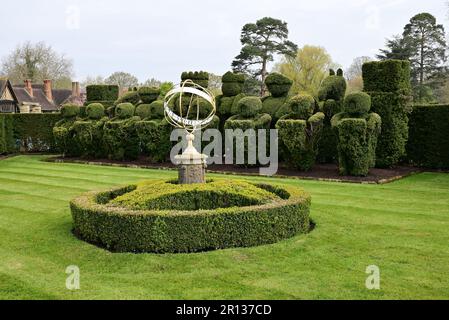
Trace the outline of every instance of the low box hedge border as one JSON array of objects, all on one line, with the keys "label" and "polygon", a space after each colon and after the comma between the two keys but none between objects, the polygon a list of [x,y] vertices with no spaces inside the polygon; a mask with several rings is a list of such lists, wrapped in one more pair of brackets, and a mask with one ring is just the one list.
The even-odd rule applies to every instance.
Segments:
[{"label": "low box hedge border", "polygon": [[188,253],[238,247],[248,247],[274,243],[294,236],[301,233],[307,233],[310,229],[310,222],[309,217],[311,201],[310,195],[295,187],[271,184],[254,184],[278,195],[280,199],[257,206],[223,208],[212,210],[182,211],[165,211],[133,210],[122,207],[115,207],[106,205],[110,200],[136,189],[136,185],[121,187],[99,192],[90,192],[72,200],[70,204],[73,220],[75,234],[83,240],[105,248],[114,252]]}]

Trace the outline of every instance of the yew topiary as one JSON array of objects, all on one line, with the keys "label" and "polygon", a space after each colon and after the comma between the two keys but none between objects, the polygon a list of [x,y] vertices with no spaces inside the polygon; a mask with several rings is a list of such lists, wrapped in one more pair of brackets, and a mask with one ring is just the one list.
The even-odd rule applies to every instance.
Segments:
[{"label": "yew topiary", "polygon": [[[235,139],[239,140],[243,139],[243,145],[234,144],[234,161],[236,158],[237,150],[240,149],[244,151],[245,157],[243,166],[254,165],[258,163],[257,154],[257,148],[254,144],[250,146],[250,139],[245,135],[245,131],[252,129],[254,134],[256,135],[255,139],[258,138],[257,130],[262,129],[267,130],[266,142],[266,146],[269,146],[269,142],[268,135],[272,119],[269,114],[261,113],[262,107],[262,102],[259,97],[245,97],[239,101],[236,108],[237,114],[231,117],[225,122],[224,129],[227,130],[236,130],[240,129],[243,136],[236,134]],[[256,154],[254,158],[256,163],[249,163],[249,156],[248,151],[252,149]],[[227,149],[226,151],[227,155],[229,153]],[[256,144],[259,145],[260,141]]]},{"label": "yew topiary", "polygon": [[286,103],[288,100],[288,94],[292,86],[293,82],[288,78],[281,74],[277,73],[272,73],[267,76],[265,83],[268,89],[271,94],[271,96],[264,98],[263,103],[263,107],[262,112],[270,115],[273,119],[273,124],[281,117],[286,114],[285,107]]},{"label": "yew topiary", "polygon": [[109,158],[115,160],[123,160],[127,159],[132,160],[137,159],[140,153],[140,141],[137,132],[136,123],[141,120],[139,116],[134,116],[135,108],[131,103],[122,103],[117,106],[115,111],[116,117],[111,119],[104,124],[104,140],[107,152]]},{"label": "yew topiary", "polygon": [[323,82],[320,88],[318,95],[320,111],[325,114],[325,118],[323,122],[323,127],[319,144],[318,160],[323,163],[331,163],[336,161],[338,156],[337,145],[336,138],[332,129],[331,120],[333,116],[343,111],[343,104],[347,86],[345,78],[343,76],[343,72],[340,68],[335,74],[335,71],[331,69],[330,74]]},{"label": "yew topiary", "polygon": [[379,115],[375,113],[368,113],[371,107],[369,94],[361,93],[354,93],[346,97],[344,105],[344,111],[334,116],[331,122],[337,136],[340,174],[344,175],[361,176],[365,176],[369,174],[369,169],[375,166],[377,141],[381,130],[381,119]]},{"label": "yew topiary", "polygon": [[321,112],[313,114],[315,107],[315,99],[309,95],[299,95],[292,98],[289,102],[291,113],[282,117],[277,123],[276,127],[279,131],[279,138],[282,154],[289,166],[295,168],[306,171],[311,169],[315,163],[318,152],[318,143],[321,136],[321,132],[325,115]]}]

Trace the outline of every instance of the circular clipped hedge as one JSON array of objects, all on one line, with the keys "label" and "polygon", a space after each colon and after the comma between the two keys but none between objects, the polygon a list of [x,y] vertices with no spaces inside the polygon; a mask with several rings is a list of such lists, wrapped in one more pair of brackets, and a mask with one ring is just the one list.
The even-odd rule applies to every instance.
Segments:
[{"label": "circular clipped hedge", "polygon": [[205,184],[179,185],[170,181],[150,181],[100,192],[90,192],[70,201],[75,234],[85,241],[99,245],[115,252],[185,253],[236,247],[247,247],[273,243],[310,230],[309,211],[311,200],[309,195],[296,187],[270,184],[262,184],[223,179],[216,179]]},{"label": "circular clipped hedge", "polygon": [[251,96],[249,97],[245,97],[241,99],[238,103],[237,107],[238,113],[239,114],[244,117],[252,117],[257,115],[262,109],[263,105],[261,100],[259,97]]}]

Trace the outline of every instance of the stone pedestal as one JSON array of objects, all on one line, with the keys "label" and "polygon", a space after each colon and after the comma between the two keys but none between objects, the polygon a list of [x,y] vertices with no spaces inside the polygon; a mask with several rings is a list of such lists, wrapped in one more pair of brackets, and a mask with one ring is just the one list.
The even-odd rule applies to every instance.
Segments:
[{"label": "stone pedestal", "polygon": [[179,167],[179,184],[187,184],[206,183],[205,171],[207,166],[207,156],[199,153],[193,145],[194,135],[189,133],[187,136],[188,146],[182,155],[176,156],[175,159],[176,163]]}]

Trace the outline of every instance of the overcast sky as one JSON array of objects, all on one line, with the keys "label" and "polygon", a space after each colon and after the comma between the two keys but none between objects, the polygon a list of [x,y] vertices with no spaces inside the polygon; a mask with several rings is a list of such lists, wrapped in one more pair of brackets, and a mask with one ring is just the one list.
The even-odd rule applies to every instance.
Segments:
[{"label": "overcast sky", "polygon": [[60,52],[73,59],[76,78],[81,81],[88,75],[98,75],[107,76],[115,71],[125,71],[134,74],[142,81],[152,77],[162,80],[177,81],[181,72],[185,70],[204,70],[218,74],[222,74],[229,70],[232,60],[240,51],[240,31],[244,24],[268,16],[287,21],[291,40],[301,46],[307,44],[324,46],[336,62],[347,68],[355,57],[364,55],[373,56],[384,46],[385,38],[401,33],[404,26],[413,15],[422,12],[430,12],[449,30],[445,0],[212,0],[166,0],[162,1],[134,0],[21,0],[20,2],[8,1],[2,2],[0,58],[5,56],[20,43],[44,41]]}]

